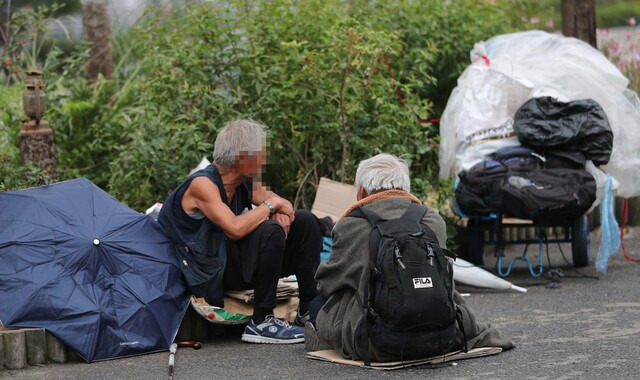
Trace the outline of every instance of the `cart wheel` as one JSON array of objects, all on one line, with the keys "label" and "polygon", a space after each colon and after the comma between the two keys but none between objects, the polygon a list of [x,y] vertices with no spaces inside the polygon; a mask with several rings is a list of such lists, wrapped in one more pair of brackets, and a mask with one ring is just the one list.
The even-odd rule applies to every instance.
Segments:
[{"label": "cart wheel", "polygon": [[590,237],[589,239],[589,224],[586,215],[583,215],[574,220],[571,227],[572,247],[572,255],[574,267],[584,267],[589,265]]},{"label": "cart wheel", "polygon": [[468,256],[470,262],[476,265],[481,266],[483,265],[484,245],[484,232],[482,227],[480,223],[477,219],[469,219],[467,226],[467,230]]}]

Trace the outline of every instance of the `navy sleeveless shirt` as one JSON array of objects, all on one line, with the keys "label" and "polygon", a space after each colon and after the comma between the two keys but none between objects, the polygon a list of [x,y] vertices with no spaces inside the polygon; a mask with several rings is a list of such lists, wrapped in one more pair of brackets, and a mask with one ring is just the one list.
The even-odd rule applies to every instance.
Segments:
[{"label": "navy sleeveless shirt", "polygon": [[228,200],[219,172],[215,166],[211,165],[193,174],[171,193],[164,203],[157,220],[169,238],[174,242],[179,263],[186,281],[195,297],[204,297],[209,305],[224,307],[223,277],[227,258],[226,236],[223,231],[206,217],[198,219],[188,215],[182,207],[182,199],[184,194],[194,178],[205,177],[217,185],[222,199],[236,215],[242,214],[245,209],[251,209],[251,196],[252,182],[248,181],[238,187],[231,201]]}]

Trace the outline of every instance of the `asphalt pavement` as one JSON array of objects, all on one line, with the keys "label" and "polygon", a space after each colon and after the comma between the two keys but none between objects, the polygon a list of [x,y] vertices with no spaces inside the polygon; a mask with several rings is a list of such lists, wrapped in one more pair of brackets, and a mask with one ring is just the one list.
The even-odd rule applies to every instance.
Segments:
[{"label": "asphalt pavement", "polygon": [[[592,264],[577,271],[567,264],[556,246],[550,249],[551,266],[562,270],[564,278],[533,278],[523,266],[518,267],[507,279],[529,289],[526,294],[459,286],[458,291],[469,294],[466,299],[481,321],[489,321],[516,342],[517,348],[498,355],[461,361],[451,364],[411,368],[385,372],[305,359],[304,345],[255,345],[240,342],[241,329],[231,328],[204,340],[202,349],[180,348],[176,356],[175,379],[366,379],[373,378],[406,379],[428,378],[434,379],[636,379],[640,377],[640,264],[628,262],[619,251],[611,261],[606,274],[597,274]],[[167,379],[168,351],[140,356],[87,364],[79,362],[47,365],[12,371],[0,371],[0,378],[27,379]],[[625,239],[628,253],[640,258],[640,226],[627,231]],[[597,231],[591,234],[591,262],[595,260],[599,243]],[[508,251],[508,258],[517,255],[524,248],[515,246]],[[570,245],[564,244],[563,251],[570,262]],[[488,254],[486,264],[491,268],[496,261]],[[535,260],[537,252],[528,254]]]}]

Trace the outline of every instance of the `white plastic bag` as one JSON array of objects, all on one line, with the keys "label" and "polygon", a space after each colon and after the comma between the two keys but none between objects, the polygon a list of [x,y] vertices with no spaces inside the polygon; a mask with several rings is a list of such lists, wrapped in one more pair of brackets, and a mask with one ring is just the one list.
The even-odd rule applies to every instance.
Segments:
[{"label": "white plastic bag", "polygon": [[463,169],[467,169],[502,147],[519,145],[513,129],[513,114],[526,100],[529,93],[529,88],[494,70],[482,60],[478,60],[467,68],[458,80],[458,85],[452,92],[440,122],[440,177],[447,178]]},{"label": "white plastic bag", "polygon": [[611,179],[611,186],[614,191],[617,191],[619,184],[615,179],[608,175],[600,169],[595,166],[591,160],[587,160],[585,168],[594,178],[596,182],[596,199],[590,208],[586,213],[587,214],[591,213],[597,206],[601,204],[605,192],[605,188],[608,177]]},{"label": "white plastic bag", "polygon": [[199,164],[189,172],[189,176],[199,170],[203,169],[209,165],[211,165],[211,162],[206,158],[208,157],[203,157]]}]

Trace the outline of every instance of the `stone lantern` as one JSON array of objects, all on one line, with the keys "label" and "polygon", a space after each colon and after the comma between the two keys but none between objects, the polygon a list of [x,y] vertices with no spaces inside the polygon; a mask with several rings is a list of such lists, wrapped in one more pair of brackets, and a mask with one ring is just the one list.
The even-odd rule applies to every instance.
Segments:
[{"label": "stone lantern", "polygon": [[46,97],[44,91],[44,83],[42,79],[42,72],[39,70],[30,70],[26,72],[27,76],[25,83],[26,90],[23,96],[23,109],[29,119],[23,122],[22,130],[19,135],[20,139],[20,151],[22,163],[32,162],[41,169],[50,179],[55,180],[56,176],[56,162],[55,147],[53,133],[47,121],[42,119],[46,108]]},{"label": "stone lantern", "polygon": [[44,91],[44,83],[42,79],[42,72],[39,70],[30,70],[26,72],[27,77],[25,81],[26,89],[25,93],[23,95],[23,110],[31,120],[35,120],[35,126],[39,126],[41,120],[46,108],[46,104],[47,100]]}]

